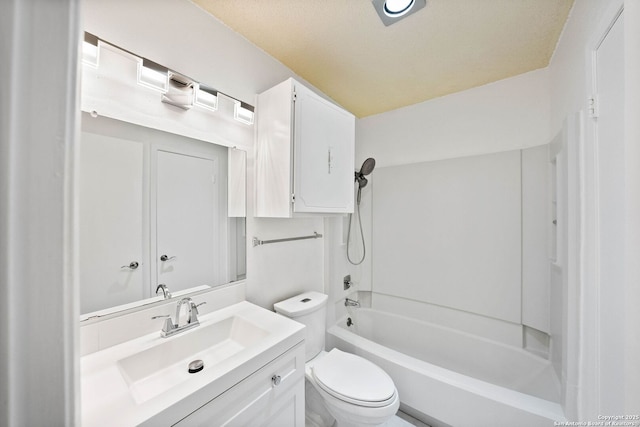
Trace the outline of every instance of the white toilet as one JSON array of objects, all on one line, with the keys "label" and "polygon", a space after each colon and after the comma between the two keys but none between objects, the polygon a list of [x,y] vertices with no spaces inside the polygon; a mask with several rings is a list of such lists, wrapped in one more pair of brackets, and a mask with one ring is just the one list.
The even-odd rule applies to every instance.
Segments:
[{"label": "white toilet", "polygon": [[327,295],[316,292],[308,292],[275,304],[274,308],[276,312],[306,325],[306,362],[305,366],[306,386],[306,404],[307,418],[327,423],[327,415],[322,413],[323,407],[334,418],[336,427],[367,426],[381,426],[394,417],[399,407],[400,401],[394,383],[387,373],[373,363],[359,356],[334,349],[328,352],[324,351]]}]

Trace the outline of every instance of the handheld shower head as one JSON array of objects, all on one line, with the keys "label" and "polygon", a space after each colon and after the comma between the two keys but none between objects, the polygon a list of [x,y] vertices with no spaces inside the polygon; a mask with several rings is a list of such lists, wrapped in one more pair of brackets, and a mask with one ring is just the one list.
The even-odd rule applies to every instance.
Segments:
[{"label": "handheld shower head", "polygon": [[356,201],[357,205],[355,211],[358,218],[358,222],[360,230],[360,235],[362,239],[362,257],[357,261],[353,261],[350,256],[350,251],[349,247],[351,239],[351,226],[353,214],[349,214],[349,220],[347,242],[347,249],[346,253],[348,261],[355,266],[361,264],[364,260],[366,252],[364,237],[360,215],[360,208],[362,188],[368,184],[368,180],[365,176],[370,174],[373,172],[376,163],[374,158],[367,158],[363,163],[359,171],[355,171],[355,182],[358,184]]},{"label": "handheld shower head", "polygon": [[374,158],[367,158],[363,163],[360,172],[363,175],[369,175],[374,170],[376,162]]},{"label": "handheld shower head", "polygon": [[375,163],[376,163],[374,158],[367,158],[363,163],[359,172],[355,172],[355,181],[357,181],[360,189],[364,187],[368,184],[368,180],[364,176],[371,174],[375,167]]}]

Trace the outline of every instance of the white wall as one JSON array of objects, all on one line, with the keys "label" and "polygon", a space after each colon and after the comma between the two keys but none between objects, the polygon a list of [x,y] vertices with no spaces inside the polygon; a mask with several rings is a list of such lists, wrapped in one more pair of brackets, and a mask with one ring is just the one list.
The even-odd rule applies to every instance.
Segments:
[{"label": "white wall", "polygon": [[78,103],[76,87],[79,14],[77,1],[3,0],[0,18],[0,68],[3,78],[0,84],[0,225],[0,389],[0,426],[79,425],[79,371],[77,344],[79,310],[74,268],[75,242],[71,239],[74,213],[68,209],[73,196],[74,143],[78,116]]},{"label": "white wall", "polygon": [[[290,77],[303,81],[286,67],[192,3],[186,0],[138,0],[126,2],[107,2],[100,0],[83,0],[83,29],[101,38],[139,55],[147,58],[253,105],[257,94]],[[310,240],[253,247],[249,245],[247,255],[247,299],[270,309],[275,302],[299,292],[310,290],[322,291],[324,287],[324,240]],[[325,232],[322,218],[296,219],[283,221],[253,218],[253,151],[250,145],[247,161],[248,206],[247,235],[249,241],[255,236],[263,240]],[[238,145],[247,146],[247,140],[243,137]]]},{"label": "white wall", "polygon": [[640,143],[640,121],[636,119],[640,111],[640,74],[640,2],[628,0],[625,4],[625,86],[628,95],[625,99],[625,166],[627,187],[625,196],[626,206],[625,252],[627,258],[625,276],[625,314],[626,318],[625,339],[625,373],[629,379],[625,384],[625,407],[628,413],[640,413],[640,364],[636,361],[640,360],[640,335],[639,331],[640,319],[640,285],[640,263],[632,261],[640,259],[640,190],[637,185],[640,181]]},{"label": "white wall", "polygon": [[380,167],[498,152],[540,145],[549,142],[549,101],[548,70],[541,69],[476,88],[358,120],[356,131],[356,165],[368,157],[375,157]]}]

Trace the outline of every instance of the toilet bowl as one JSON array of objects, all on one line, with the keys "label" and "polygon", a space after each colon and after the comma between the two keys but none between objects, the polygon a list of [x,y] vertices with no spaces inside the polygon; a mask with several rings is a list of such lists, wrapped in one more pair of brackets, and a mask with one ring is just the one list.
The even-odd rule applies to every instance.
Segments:
[{"label": "toilet bowl", "polygon": [[[400,402],[395,385],[387,373],[375,364],[359,356],[336,349],[324,351],[326,308],[327,296],[317,292],[308,292],[273,305],[275,311],[306,325],[306,353],[305,376],[307,384],[306,389],[306,409],[308,418],[319,420],[319,424],[327,424],[327,418],[335,419],[335,427],[382,426],[398,412]],[[330,415],[319,413],[324,409]]]},{"label": "toilet bowl", "polygon": [[328,352],[322,352],[305,365],[306,380],[312,385],[322,399],[327,410],[337,421],[336,425],[340,427],[365,426],[379,426],[395,415],[398,410],[400,402],[397,391],[390,377],[378,366],[361,357],[335,349]]}]

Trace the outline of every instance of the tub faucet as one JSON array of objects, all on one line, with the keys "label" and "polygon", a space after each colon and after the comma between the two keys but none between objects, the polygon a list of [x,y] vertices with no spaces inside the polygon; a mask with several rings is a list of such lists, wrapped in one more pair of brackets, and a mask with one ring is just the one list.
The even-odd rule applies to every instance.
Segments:
[{"label": "tub faucet", "polygon": [[[165,318],[165,322],[161,331],[161,336],[165,338],[190,329],[199,325],[198,315],[198,311],[197,307],[203,304],[207,304],[204,302],[196,305],[189,297],[182,298],[177,304],[175,319],[175,324],[172,320],[170,315],[165,315],[153,316],[152,319]],[[188,322],[181,326],[180,323],[180,315],[183,304],[186,304],[189,311]]]},{"label": "tub faucet", "polygon": [[360,307],[360,303],[358,301],[350,299],[351,298],[345,298],[345,306],[348,307],[350,306],[355,307]]}]

